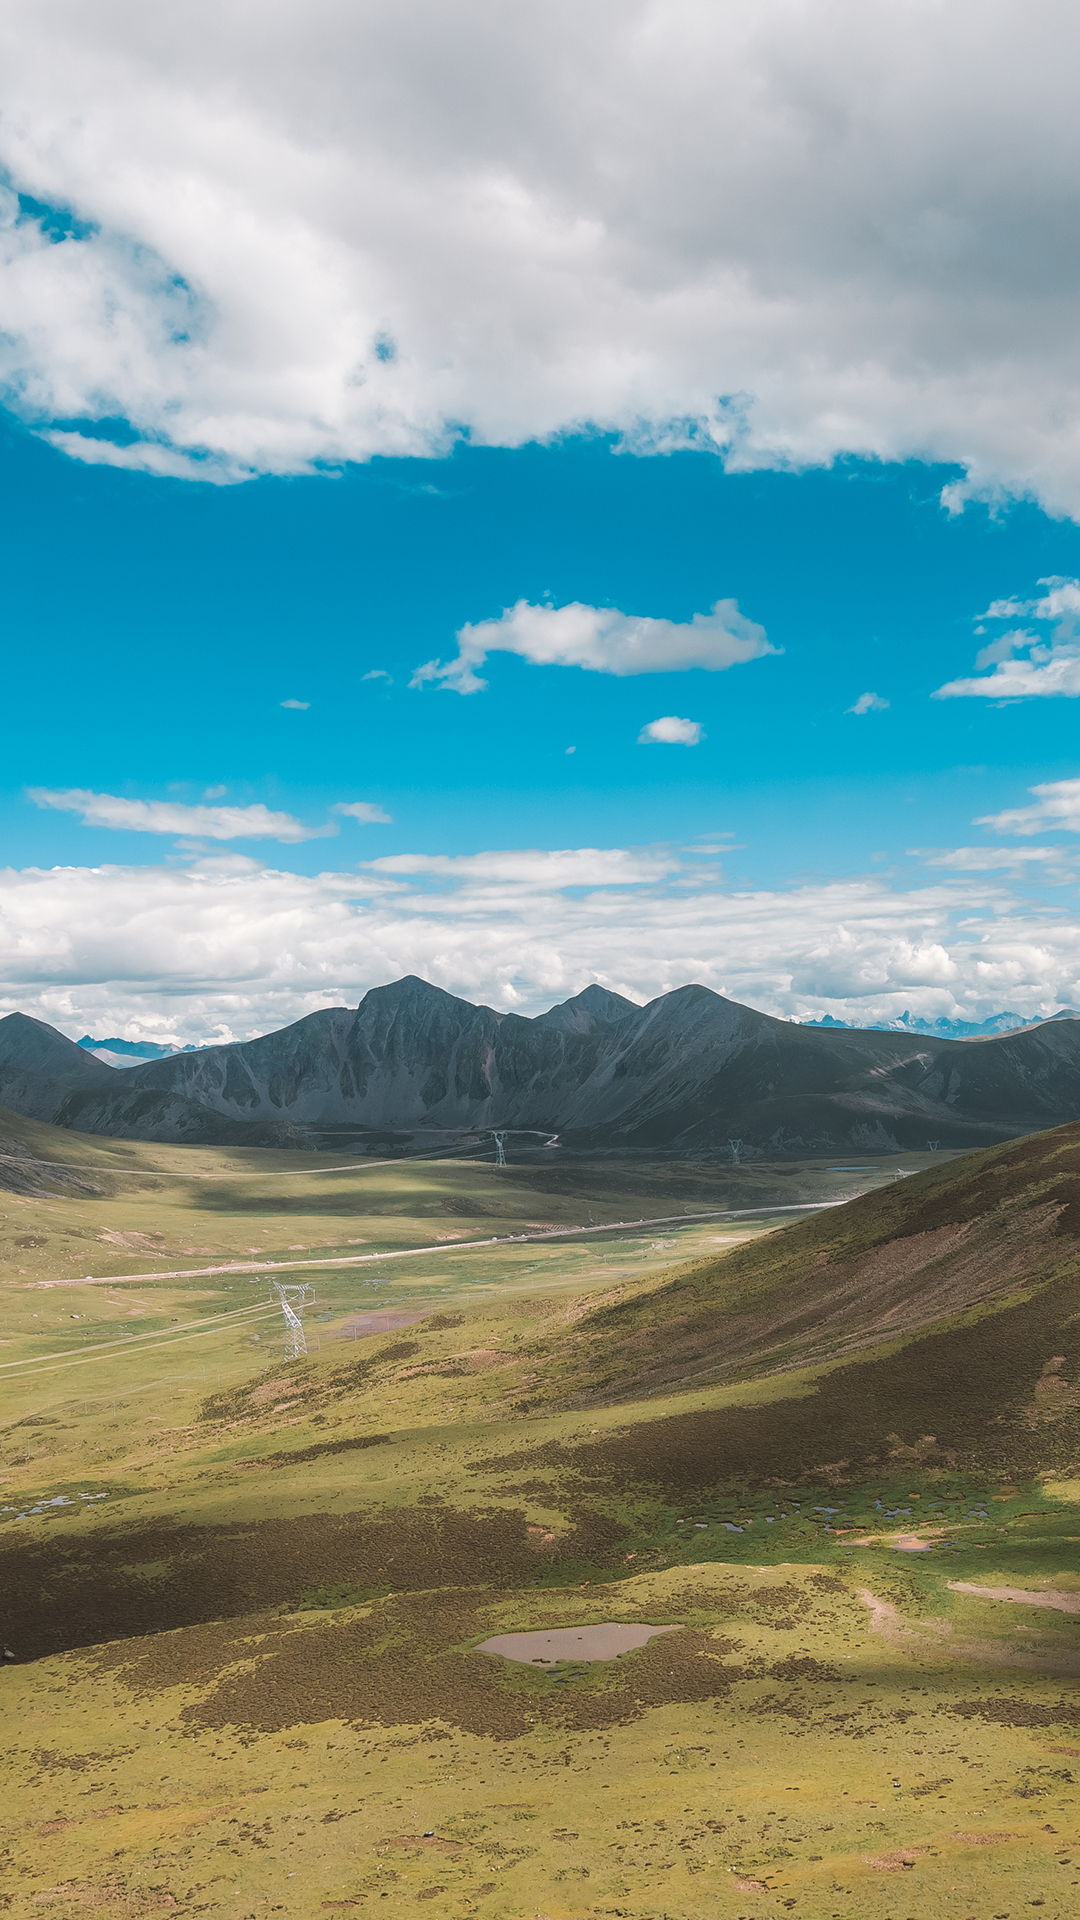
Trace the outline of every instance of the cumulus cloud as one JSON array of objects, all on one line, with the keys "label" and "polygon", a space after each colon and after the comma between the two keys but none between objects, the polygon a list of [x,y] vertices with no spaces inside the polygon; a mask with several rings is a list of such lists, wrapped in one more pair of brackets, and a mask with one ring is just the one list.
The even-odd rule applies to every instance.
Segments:
[{"label": "cumulus cloud", "polygon": [[573,603],[560,607],[519,601],[496,619],[463,626],[457,633],[458,656],[446,663],[436,658],[417,668],[410,683],[415,689],[431,682],[465,695],[484,690],[488,683],[477,674],[490,652],[512,653],[535,665],[573,666],[619,676],[701,669],[716,671],[779,651],[768,643],[764,629],[741,614],[734,599],[718,600],[708,613],[697,613],[688,623],[628,614],[618,610]]},{"label": "cumulus cloud", "polygon": [[1035,804],[1029,807],[1007,810],[995,815],[980,817],[974,824],[989,826],[999,832],[1026,835],[1056,829],[1080,832],[1080,778],[1038,784],[1028,790],[1035,796]]},{"label": "cumulus cloud", "polygon": [[367,989],[413,972],[456,994],[509,1011],[536,1012],[596,981],[639,1002],[691,981],[786,1018],[833,1017],[857,1021],[914,1013],[980,1018],[1004,1008],[1033,1016],[1080,1003],[1080,946],[1072,918],[1025,903],[998,880],[952,874],[906,889],[877,877],[735,892],[667,848],[489,851],[460,858],[420,854],[377,859],[355,873],[289,874],[231,852],[186,866],[67,868],[0,873],[0,1010],[23,1008],[71,1033],[165,1032],[179,1041],[262,1033],[324,1005],[355,1004]]},{"label": "cumulus cloud", "polygon": [[374,803],[356,802],[339,802],[332,805],[331,812],[350,817],[361,823],[369,823],[392,824],[392,817]]},{"label": "cumulus cloud", "polygon": [[[11,406],[64,450],[86,460],[220,481],[384,454],[438,454],[463,432],[475,443],[512,445],[596,424],[641,451],[709,447],[737,466],[801,467],[846,453],[953,461],[964,471],[950,501],[1005,488],[1080,513],[1076,229],[1080,142],[1073,97],[1080,29],[1074,10],[987,0],[867,7],[857,0],[702,7],[697,0],[570,0],[495,12],[487,0],[264,3],[255,37],[248,0],[191,0],[182,14],[125,0],[10,0],[0,24],[0,162],[5,180],[0,237],[0,371]],[[132,423],[134,435],[86,431],[114,417]]]},{"label": "cumulus cloud", "polygon": [[28,795],[38,807],[77,814],[86,826],[160,834],[193,836],[218,841],[234,839],[269,839],[284,843],[295,843],[336,833],[337,829],[333,822],[317,827],[306,826],[288,813],[272,811],[262,804],[239,807],[190,805],[169,801],[131,799],[84,790],[52,790],[32,787]]},{"label": "cumulus cloud", "polygon": [[673,716],[663,716],[646,724],[638,737],[638,744],[677,744],[695,747],[705,737],[703,726],[698,722]]},{"label": "cumulus cloud", "polygon": [[300,711],[306,711],[310,709],[310,702],[301,700],[294,698],[288,698],[280,702],[280,706],[284,709],[288,709]]},{"label": "cumulus cloud", "polygon": [[890,702],[875,692],[870,691],[862,693],[850,708],[845,711],[850,714],[861,716],[869,712],[885,711],[889,708]]},{"label": "cumulus cloud", "polygon": [[1054,577],[1038,582],[1049,589],[1044,595],[1026,601],[1013,599],[995,601],[979,619],[978,634],[986,632],[984,623],[1028,618],[1042,631],[1011,627],[987,643],[975,656],[976,669],[992,667],[991,673],[951,681],[935,691],[933,698],[990,697],[1000,702],[1027,698],[1080,695],[1080,580]]}]

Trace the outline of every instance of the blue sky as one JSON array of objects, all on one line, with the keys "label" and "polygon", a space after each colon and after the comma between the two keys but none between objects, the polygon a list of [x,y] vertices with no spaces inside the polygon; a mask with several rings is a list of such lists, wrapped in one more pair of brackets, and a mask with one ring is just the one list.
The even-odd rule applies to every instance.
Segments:
[{"label": "blue sky", "polygon": [[[1080,573],[1080,530],[1025,505],[948,515],[939,502],[947,471],[845,460],[826,473],[727,475],[716,455],[620,456],[601,437],[517,450],[461,449],[443,462],[376,461],[329,477],[267,479],[230,489],[82,467],[10,428],[0,450],[9,634],[9,693],[15,710],[49,717],[9,740],[5,844],[15,864],[167,858],[171,840],[88,826],[29,801],[28,788],[82,789],[195,804],[219,786],[233,805],[266,804],[319,826],[334,800],[367,800],[392,815],[392,826],[349,825],[343,860],[417,851],[687,841],[725,829],[747,844],[729,870],[756,885],[855,871],[878,855],[903,863],[910,847],[994,842],[972,819],[1022,802],[1027,785],[1076,773],[1076,708],[1067,700],[932,700],[940,685],[972,671],[979,615],[996,599],[1037,595],[1040,577]],[[422,661],[455,655],[455,632],[517,603],[579,603],[683,623],[727,597],[764,628],[777,653],[725,669],[615,675],[491,654],[479,694],[408,684]],[[698,746],[638,744],[643,726],[666,713],[694,719],[706,734]],[[290,869],[317,872],[328,849],[318,838],[274,852]],[[867,691],[889,702],[888,710],[850,711]]]},{"label": "blue sky", "polygon": [[[394,8],[271,5],[259,62],[247,59],[240,0],[197,10],[201,37],[104,1],[14,11],[0,96],[0,535],[5,553],[6,704],[0,1000],[76,1030],[190,1039],[256,1032],[411,969],[469,996],[533,1012],[596,978],[641,1000],[691,978],[791,1018],[1047,1012],[1080,999],[1076,885],[1080,465],[1071,413],[1076,288],[1032,261],[1058,258],[1076,192],[1069,133],[1045,150],[1036,137],[1072,28],[1019,27],[1009,9],[899,10],[876,24],[846,3],[701,15],[682,3],[524,11],[513,35],[496,35],[485,5],[464,5],[442,74]],[[697,90],[735,61],[755,80],[732,99],[732,140],[691,132]],[[453,87],[479,48],[514,111],[479,125]],[[588,124],[566,106],[570,74],[595,109]],[[956,21],[983,24],[978,56]]]}]

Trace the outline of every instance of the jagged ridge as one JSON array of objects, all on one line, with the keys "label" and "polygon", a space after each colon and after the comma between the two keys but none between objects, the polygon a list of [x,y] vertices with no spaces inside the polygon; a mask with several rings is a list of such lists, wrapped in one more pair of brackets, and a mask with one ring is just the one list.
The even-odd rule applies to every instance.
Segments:
[{"label": "jagged ridge", "polygon": [[43,1023],[17,1014],[0,1021],[0,1099],[12,1109],[86,1132],[176,1141],[292,1143],[316,1130],[367,1132],[504,1128],[556,1132],[571,1146],[648,1152],[725,1150],[731,1136],[757,1151],[894,1150],[903,1147],[986,1145],[1080,1117],[1080,1022],[1063,1019],[977,1041],[953,1041],[897,1032],[810,1028],[778,1020],[691,984],[640,1007],[595,985],[533,1020],[472,1005],[412,976],[368,993],[357,1010],[328,1008],[257,1040],[178,1054],[118,1073]]}]

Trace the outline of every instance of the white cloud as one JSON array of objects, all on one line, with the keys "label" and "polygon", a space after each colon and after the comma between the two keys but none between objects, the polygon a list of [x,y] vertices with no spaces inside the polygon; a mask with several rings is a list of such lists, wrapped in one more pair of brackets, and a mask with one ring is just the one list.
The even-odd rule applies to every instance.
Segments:
[{"label": "white cloud", "polygon": [[832,1015],[857,1022],[912,1012],[976,1018],[1005,1009],[1032,1015],[1080,1003],[1080,941],[1074,917],[1024,903],[999,881],[950,874],[907,890],[875,876],[787,888],[733,891],[666,848],[495,851],[459,858],[418,854],[374,861],[359,872],[295,875],[231,853],[185,866],[67,868],[0,873],[0,1009],[23,1008],[73,1034],[166,1034],[180,1042],[268,1031],[320,1006],[355,1004],[368,988],[412,972],[464,997],[510,1011],[536,1012],[596,981],[640,1002],[690,981],[789,1019]]},{"label": "white cloud", "polygon": [[463,626],[457,633],[458,657],[446,663],[436,659],[417,668],[410,683],[415,688],[432,681],[464,695],[483,691],[488,683],[477,675],[490,652],[512,653],[535,665],[573,666],[618,676],[703,669],[716,672],[779,651],[768,643],[764,629],[741,614],[734,599],[718,600],[707,614],[697,613],[688,623],[628,614],[615,609],[591,607],[577,602],[559,607],[518,602],[495,619]]},{"label": "white cloud", "polygon": [[332,805],[331,812],[350,817],[361,823],[369,823],[392,824],[392,817],[374,803],[356,802],[339,802]]},{"label": "white cloud", "polygon": [[[75,217],[40,220],[7,195],[0,245],[0,370],[13,406],[66,450],[90,461],[219,479],[380,454],[436,454],[464,429],[475,443],[516,444],[594,422],[644,450],[712,446],[738,466],[796,467],[850,453],[956,461],[966,474],[951,500],[1004,487],[1080,513],[1076,228],[1080,139],[1073,98],[1080,32],[1075,10],[987,0],[867,7],[858,0],[703,7],[698,0],[562,0],[506,11],[481,0],[264,3],[254,36],[248,0],[190,0],[183,13],[124,0],[9,0],[0,23],[0,163],[16,189]],[[85,435],[79,425],[115,415],[133,422],[141,438],[129,446]]]},{"label": "white cloud", "polygon": [[[929,866],[961,872],[987,872],[1007,870],[1016,875],[1041,870],[1036,877],[1057,881],[1075,880],[1077,853],[1059,846],[1037,847],[968,847],[953,849],[910,849],[911,856],[920,858]],[[1000,816],[991,824],[1001,824]]]},{"label": "white cloud", "polygon": [[697,746],[705,736],[703,726],[698,722],[673,716],[664,716],[646,724],[638,737],[638,744],[680,744],[688,746]]},{"label": "white cloud", "polygon": [[[989,697],[999,702],[1035,697],[1080,696],[1080,581],[1056,577],[1039,582],[1050,590],[1040,598],[1024,601],[1012,599],[995,601],[979,621],[997,621],[1028,617],[1049,630],[1040,634],[1021,628],[1011,628],[985,645],[976,655],[975,668],[993,667],[993,671],[980,678],[964,678],[951,681],[935,691],[933,698]],[[987,629],[980,623],[975,632],[983,634]]]},{"label": "white cloud", "polygon": [[369,681],[384,680],[393,685],[392,677],[388,671],[381,669],[375,669],[367,672],[361,676],[363,681]]},{"label": "white cloud", "polygon": [[861,694],[850,708],[846,710],[847,713],[860,716],[872,711],[886,711],[891,703],[874,692],[869,691]]},{"label": "white cloud", "polygon": [[365,871],[381,876],[443,879],[467,890],[457,896],[463,901],[499,899],[510,889],[517,896],[569,889],[637,886],[664,881],[679,872],[678,856],[664,849],[581,849],[549,850],[534,849],[487,852],[461,856],[412,854],[386,856],[365,864]]},{"label": "white cloud", "polygon": [[1028,616],[1047,621],[1075,620],[1080,611],[1080,581],[1065,576],[1051,576],[1040,580],[1038,584],[1049,589],[1046,594],[1027,600],[1007,599],[994,602],[978,619],[1005,620]]},{"label": "white cloud", "polygon": [[301,711],[306,711],[310,709],[310,702],[301,700],[294,698],[287,698],[279,703],[283,709],[289,709]]},{"label": "white cloud", "polygon": [[1034,806],[1010,810],[977,819],[974,824],[989,826],[1000,832],[1026,835],[1056,829],[1080,832],[1080,779],[1068,779],[1034,786],[1028,790],[1037,798]]},{"label": "white cloud", "polygon": [[[944,685],[931,696],[937,699],[980,696],[1002,701],[1055,696],[1080,697],[1080,644],[1070,642],[1051,647],[1040,642],[1036,636],[1020,634],[1010,637],[1016,645],[1028,648],[1028,657],[998,661],[992,673],[982,678],[961,678]],[[989,649],[983,649],[983,658],[989,653]]]},{"label": "white cloud", "polygon": [[287,813],[271,811],[262,804],[239,807],[193,806],[170,801],[144,801],[77,789],[58,791],[32,787],[27,792],[37,806],[80,815],[83,825],[121,830],[176,835],[194,835],[209,840],[250,839],[270,839],[283,843],[295,843],[336,833],[337,829],[333,822],[319,827],[308,827]]}]

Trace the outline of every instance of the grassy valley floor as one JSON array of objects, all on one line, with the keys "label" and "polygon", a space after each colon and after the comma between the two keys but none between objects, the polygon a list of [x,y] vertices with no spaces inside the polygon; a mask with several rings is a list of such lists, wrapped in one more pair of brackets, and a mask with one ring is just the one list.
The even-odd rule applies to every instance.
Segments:
[{"label": "grassy valley floor", "polygon": [[[1080,1180],[1080,1129],[942,1163],[795,1164],[734,1170],[652,1162],[535,1164],[506,1171],[463,1161],[346,1166],[323,1157],[103,1143],[10,1121],[5,1196],[0,1525],[7,1720],[0,1907],[11,1914],[414,1915],[491,1920],[757,1920],[788,1912],[817,1920],[1013,1920],[1030,1909],[1071,1916],[1080,1898],[1080,1342],[1071,1205]],[[477,1649],[492,1634],[610,1622],[678,1627],[613,1661],[521,1665]],[[288,1261],[283,1279],[314,1282],[306,1359],[287,1358],[267,1276]],[[862,1186],[866,1197],[792,1225],[765,1209],[843,1198]]]}]

